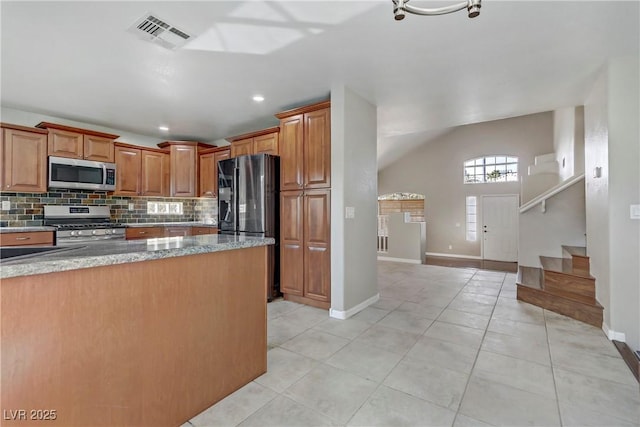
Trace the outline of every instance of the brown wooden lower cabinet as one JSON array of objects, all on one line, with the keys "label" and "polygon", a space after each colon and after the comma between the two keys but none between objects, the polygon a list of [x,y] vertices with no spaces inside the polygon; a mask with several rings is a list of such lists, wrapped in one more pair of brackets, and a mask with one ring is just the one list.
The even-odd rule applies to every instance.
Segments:
[{"label": "brown wooden lower cabinet", "polygon": [[[2,426],[179,426],[265,372],[267,367],[266,282],[267,247],[248,248],[4,279],[0,282],[2,335],[1,398],[7,417],[2,422]],[[26,419],[8,419],[10,410],[26,410]],[[34,418],[46,415],[55,419],[47,421]]]},{"label": "brown wooden lower cabinet", "polygon": [[280,284],[281,291],[287,299],[323,308],[329,308],[331,300],[330,291],[330,276],[331,272],[330,255],[330,189],[301,190],[281,192],[281,222],[280,255],[281,259]]},{"label": "brown wooden lower cabinet", "polygon": [[54,231],[39,231],[37,232],[27,232],[5,233],[0,233],[0,246],[52,246],[54,242]]}]

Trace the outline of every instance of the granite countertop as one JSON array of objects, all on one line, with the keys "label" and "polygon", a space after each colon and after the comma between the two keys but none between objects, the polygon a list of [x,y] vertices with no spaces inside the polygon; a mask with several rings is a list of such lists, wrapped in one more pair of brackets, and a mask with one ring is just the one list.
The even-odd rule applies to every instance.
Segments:
[{"label": "granite countertop", "polygon": [[275,238],[265,238],[214,234],[208,235],[181,237],[170,237],[142,240],[126,240],[65,247],[61,247],[62,251],[54,251],[49,253],[12,260],[3,260],[1,264],[0,277],[2,279],[95,267],[199,254],[269,245],[275,244]]},{"label": "granite countertop", "polygon": [[123,223],[121,224],[129,228],[143,227],[166,226],[187,226],[208,227],[217,228],[217,224],[206,223],[202,222],[158,222],[154,223]]},{"label": "granite countertop", "polygon": [[55,227],[45,226],[32,226],[28,227],[0,227],[0,233],[5,233],[26,232],[50,231],[55,231],[56,229]]}]

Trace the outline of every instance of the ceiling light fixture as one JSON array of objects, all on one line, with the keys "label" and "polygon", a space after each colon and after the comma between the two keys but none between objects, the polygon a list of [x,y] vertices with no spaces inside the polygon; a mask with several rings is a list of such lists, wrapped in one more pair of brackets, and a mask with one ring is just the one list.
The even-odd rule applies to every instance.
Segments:
[{"label": "ceiling light fixture", "polygon": [[468,18],[474,18],[480,15],[481,0],[469,0],[448,6],[437,8],[423,8],[411,6],[407,4],[409,0],[392,0],[394,7],[393,11],[395,20],[403,20],[405,17],[405,13],[410,13],[420,15],[441,15],[459,11],[466,8],[468,12]]},{"label": "ceiling light fixture", "polygon": [[264,101],[265,98],[263,96],[259,95],[254,95],[252,99],[256,102],[260,102]]},{"label": "ceiling light fixture", "polygon": [[169,127],[165,126],[160,126],[157,128],[161,131],[169,131]]}]

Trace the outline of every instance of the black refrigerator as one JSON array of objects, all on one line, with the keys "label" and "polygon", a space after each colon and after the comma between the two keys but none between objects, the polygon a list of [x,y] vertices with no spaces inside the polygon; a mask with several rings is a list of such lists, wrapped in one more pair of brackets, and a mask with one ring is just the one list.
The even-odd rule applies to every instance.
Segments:
[{"label": "black refrigerator", "polygon": [[270,251],[268,271],[269,276],[268,297],[269,301],[279,294],[279,157],[266,154],[258,154],[244,156],[218,161],[218,213],[219,217],[218,226],[220,234],[229,234],[245,236],[272,237],[276,239],[276,246],[270,246]]}]

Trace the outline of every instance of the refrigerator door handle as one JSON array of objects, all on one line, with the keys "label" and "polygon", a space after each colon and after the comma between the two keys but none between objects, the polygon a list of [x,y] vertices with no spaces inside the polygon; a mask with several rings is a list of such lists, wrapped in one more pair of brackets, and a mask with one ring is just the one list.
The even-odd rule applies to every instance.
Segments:
[{"label": "refrigerator door handle", "polygon": [[239,176],[239,169],[236,164],[233,171],[234,176],[232,182],[232,197],[231,201],[233,205],[233,211],[236,213],[233,217],[233,228],[234,232],[238,232],[239,210],[239,195],[237,191]]}]

